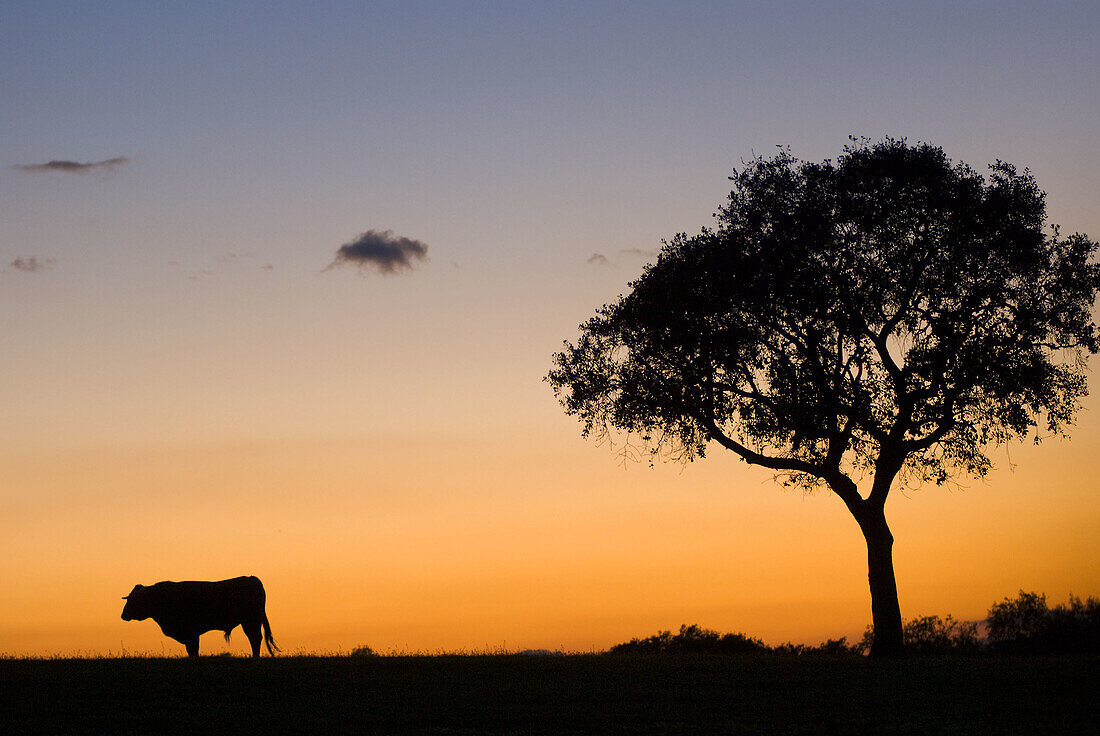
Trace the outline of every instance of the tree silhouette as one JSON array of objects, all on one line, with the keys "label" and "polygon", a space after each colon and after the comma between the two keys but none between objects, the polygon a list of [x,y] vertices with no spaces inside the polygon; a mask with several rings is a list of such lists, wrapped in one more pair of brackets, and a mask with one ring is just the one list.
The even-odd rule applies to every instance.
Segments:
[{"label": "tree silhouette", "polygon": [[1045,196],[1029,173],[997,160],[986,179],[964,164],[951,162],[939,147],[888,139],[876,143],[853,139],[836,162],[803,163],[782,148],[773,158],[755,158],[734,174],[728,203],[715,215],[716,228],[674,236],[624,295],[580,326],[580,338],[556,354],[548,379],[567,413],[582,420],[584,436],[605,437],[615,429],[639,438],[653,452],[692,461],[713,441],[750,463],[774,470],[783,482],[831,490],[845,503],[866,539],[874,637],[872,656],[903,654],[903,634],[892,559],[893,539],[883,509],[894,485],[943,484],[960,473],[983,477],[990,469],[989,449],[1018,437],[1065,434],[1086,392],[1084,359],[1099,348],[1091,313],[1100,280],[1095,244],[1082,234],[1062,238],[1056,226],[1045,235]]}]

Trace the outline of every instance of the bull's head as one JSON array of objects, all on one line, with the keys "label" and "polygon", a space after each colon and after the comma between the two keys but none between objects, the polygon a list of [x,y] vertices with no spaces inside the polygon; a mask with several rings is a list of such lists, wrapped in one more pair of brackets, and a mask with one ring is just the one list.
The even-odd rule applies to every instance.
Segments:
[{"label": "bull's head", "polygon": [[147,595],[145,593],[145,586],[137,584],[128,596],[123,597],[126,602],[121,617],[123,621],[140,620],[144,620],[150,617],[151,613],[148,609]]}]

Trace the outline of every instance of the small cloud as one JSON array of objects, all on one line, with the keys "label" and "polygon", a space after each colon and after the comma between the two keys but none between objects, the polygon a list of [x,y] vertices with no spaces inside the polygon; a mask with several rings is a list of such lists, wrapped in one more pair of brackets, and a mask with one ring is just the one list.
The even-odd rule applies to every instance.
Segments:
[{"label": "small cloud", "polygon": [[8,265],[15,270],[32,273],[42,271],[55,262],[53,258],[48,258],[41,262],[35,255],[28,258],[18,257]]},{"label": "small cloud", "polygon": [[325,270],[349,264],[364,268],[368,267],[383,275],[390,275],[414,268],[417,261],[423,261],[427,259],[428,246],[422,242],[393,234],[391,230],[381,231],[369,230],[338,249],[333,260]]},{"label": "small cloud", "polygon": [[630,249],[621,249],[619,253],[638,256],[645,258],[653,258],[658,255],[658,251],[654,249],[628,248]]},{"label": "small cloud", "polygon": [[226,264],[234,262],[240,259],[252,258],[252,252],[243,251],[241,252],[227,252],[217,258],[216,261],[221,264]]},{"label": "small cloud", "polygon": [[599,266],[605,266],[610,263],[609,259],[604,255],[600,253],[594,253],[587,259],[587,263]]},{"label": "small cloud", "polygon": [[39,164],[16,164],[11,168],[30,173],[41,173],[55,171],[78,174],[96,171],[109,171],[128,163],[129,159],[121,156],[105,160],[92,162],[80,162],[65,160],[52,160],[48,162]]},{"label": "small cloud", "polygon": [[[249,251],[227,251],[196,265],[186,265],[178,260],[168,260],[168,265],[173,269],[184,271],[187,278],[192,281],[200,281],[209,276],[213,276],[218,273],[236,270],[238,267],[254,257],[253,253]],[[274,266],[270,264],[263,264],[258,267],[265,270],[273,270]]]}]

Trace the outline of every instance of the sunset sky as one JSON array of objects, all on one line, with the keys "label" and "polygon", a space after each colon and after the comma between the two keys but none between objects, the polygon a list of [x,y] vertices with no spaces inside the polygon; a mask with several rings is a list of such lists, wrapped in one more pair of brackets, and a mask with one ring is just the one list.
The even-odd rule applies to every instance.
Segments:
[{"label": "sunset sky", "polygon": [[[0,654],[183,652],[150,622],[121,622],[122,597],[137,583],[257,575],[264,581],[274,635],[288,651],[534,648],[593,650],[689,622],[778,642],[859,636],[870,620],[864,539],[841,502],[827,492],[805,497],[715,447],[702,463],[621,467],[611,449],[583,439],[543,381],[553,353],[597,307],[621,294],[666,237],[708,225],[741,161],[784,145],[808,161],[836,157],[851,135],[927,141],[979,169],[999,158],[1033,171],[1062,230],[1100,235],[1100,5],[1094,2],[50,2],[0,3]],[[1070,440],[1002,449],[989,479],[894,494],[888,504],[903,617],[936,614],[979,620],[991,604],[1022,589],[1046,592],[1053,603],[1100,592],[1100,392],[1093,359],[1093,390]],[[415,243],[387,261],[362,260],[372,242],[387,245]],[[218,633],[203,636],[204,654],[226,650]],[[239,630],[230,649],[248,647]]]}]

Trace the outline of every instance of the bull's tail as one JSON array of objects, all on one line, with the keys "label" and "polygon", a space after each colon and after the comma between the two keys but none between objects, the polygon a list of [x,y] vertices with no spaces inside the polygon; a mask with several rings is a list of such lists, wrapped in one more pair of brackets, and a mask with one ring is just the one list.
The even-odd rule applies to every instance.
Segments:
[{"label": "bull's tail", "polygon": [[271,629],[266,613],[264,613],[262,621],[262,627],[264,640],[271,656],[275,656],[275,651],[282,651],[275,641]]}]

